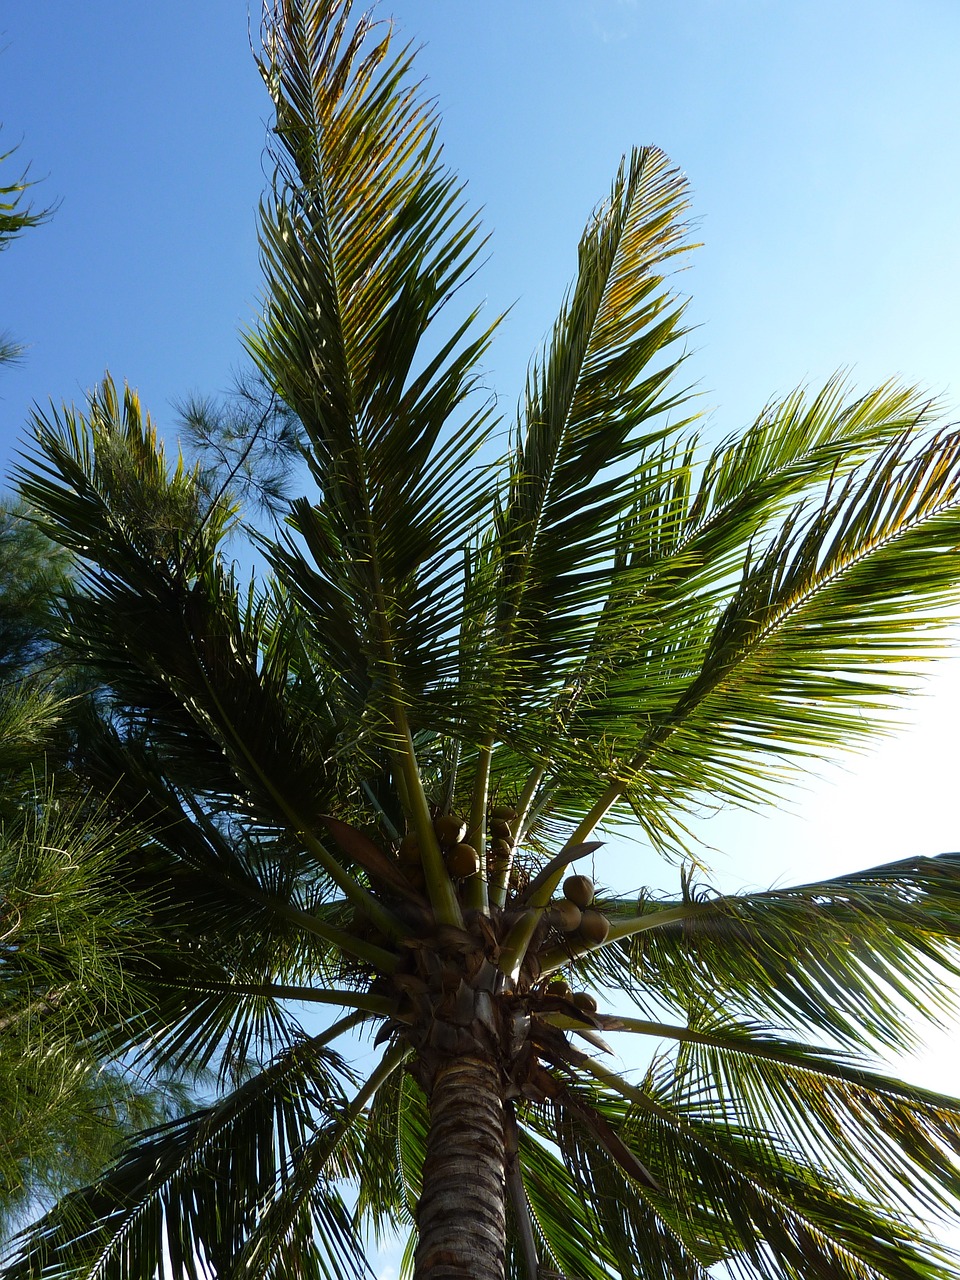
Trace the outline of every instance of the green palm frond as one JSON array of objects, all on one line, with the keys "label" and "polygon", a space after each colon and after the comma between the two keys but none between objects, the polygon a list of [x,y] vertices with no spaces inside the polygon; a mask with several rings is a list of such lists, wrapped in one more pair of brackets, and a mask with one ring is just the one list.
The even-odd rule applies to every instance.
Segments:
[{"label": "green palm frond", "polygon": [[[960,1149],[960,1103],[872,1072],[856,1062],[747,1029],[709,1022],[683,1043],[677,1068],[703,1096],[713,1094],[718,1108],[742,1125],[764,1130],[794,1149],[798,1159],[829,1166],[878,1206],[897,1194],[924,1216],[945,1219],[960,1189],[955,1156]],[[857,1151],[850,1149],[849,1134],[855,1129],[858,1134]]]},{"label": "green palm frond", "polygon": [[138,815],[145,837],[126,869],[150,918],[152,939],[142,938],[134,967],[148,981],[153,997],[129,1031],[135,1043],[149,1042],[151,1058],[171,1065],[206,1064],[216,1057],[223,1072],[243,1070],[251,1054],[258,1061],[299,1035],[299,1018],[289,1001],[337,1002],[333,994],[342,989],[348,1007],[355,996],[364,1008],[369,979],[350,947],[366,948],[346,931],[353,922],[353,909],[341,900],[328,901],[328,888],[320,872],[294,843],[245,823],[235,814],[226,821],[184,804],[142,744],[121,740],[102,724],[84,735],[83,777],[107,793],[106,807],[118,823],[127,812]]},{"label": "green palm frond", "polygon": [[[551,1148],[553,1137],[542,1143],[532,1131],[529,1123],[521,1127],[519,1147],[523,1180],[532,1215],[535,1220],[543,1268],[553,1265],[562,1275],[580,1277],[584,1280],[604,1280],[617,1265],[617,1258],[604,1237],[602,1220],[592,1200],[582,1195],[582,1188],[570,1178],[566,1165]],[[527,1280],[526,1272],[515,1257],[512,1274],[519,1280]]]},{"label": "green palm frond", "polygon": [[[772,1034],[767,1024],[732,1023],[727,1014],[702,1009],[692,1013],[686,1026],[602,1014],[598,1020],[605,1031],[629,1031],[675,1047],[678,1078],[687,1078],[691,1092],[739,1127],[768,1134],[776,1145],[794,1150],[796,1158],[830,1168],[880,1205],[897,1194],[926,1215],[945,1217],[960,1187],[955,1156],[960,1147],[960,1100],[933,1093],[877,1072],[856,1055],[818,1048]],[[856,1150],[850,1147],[849,1137],[854,1128],[859,1135]],[[608,1078],[599,1063],[593,1070]]]},{"label": "green palm frond", "polygon": [[301,538],[274,552],[275,568],[295,593],[309,602],[313,624],[354,676],[361,697],[385,718],[379,737],[392,728],[390,701],[413,699],[422,686],[440,679],[454,654],[450,605],[456,598],[457,558],[484,500],[483,476],[470,465],[486,433],[487,410],[466,404],[489,333],[474,334],[474,316],[450,329],[436,319],[474,267],[476,222],[463,212],[460,185],[440,165],[434,109],[409,85],[410,51],[392,52],[390,31],[363,18],[350,30],[351,2],[278,5],[265,38],[261,69],[276,106],[277,197],[263,209],[262,249],[267,292],[264,321],[250,346],[265,375],[299,416],[309,441],[308,459],[320,500],[295,502],[292,522]]},{"label": "green palm frond", "polygon": [[484,553],[492,558],[498,575],[491,619],[492,673],[505,694],[534,696],[573,664],[592,634],[592,613],[606,595],[621,521],[634,496],[642,458],[668,431],[666,415],[686,398],[668,388],[680,358],[669,350],[681,337],[682,306],[664,286],[664,264],[684,250],[686,187],[682,177],[657,150],[635,150],[621,165],[607,202],[596,211],[580,240],[578,277],[563,306],[544,357],[530,369],[524,411],[501,509],[495,516],[496,536]]},{"label": "green palm frond", "polygon": [[[597,1140],[591,1130],[560,1110],[549,1116],[549,1126],[555,1130],[562,1158],[561,1162],[576,1199],[582,1199],[594,1220],[593,1231],[605,1241],[616,1275],[636,1280],[648,1272],[663,1280],[673,1276],[691,1280],[705,1280],[708,1265],[723,1259],[723,1251],[707,1232],[691,1231],[685,1206],[670,1203],[667,1196],[640,1192]],[[540,1135],[545,1135],[548,1124],[536,1124]],[[615,1109],[608,1106],[603,1108],[609,1117]],[[651,1261],[642,1269],[641,1259]]]},{"label": "green palm frond", "polygon": [[414,1227],[429,1125],[429,1110],[425,1094],[408,1073],[396,1072],[383,1083],[372,1100],[364,1133],[364,1152],[358,1175],[357,1217],[360,1224],[369,1225],[378,1243],[391,1238],[397,1231]]},{"label": "green palm frond", "polygon": [[[26,230],[42,223],[51,215],[52,209],[37,210],[24,199],[32,184],[25,171],[21,176],[12,182],[5,181],[0,184],[0,251],[9,247],[10,243]],[[0,331],[0,364],[16,362],[22,354],[22,347],[7,334]],[[0,166],[7,162],[14,152],[0,153]]]},{"label": "green palm frond", "polygon": [[[359,1092],[323,1125],[318,1127],[298,1154],[296,1166],[284,1183],[266,1197],[260,1219],[237,1260],[238,1268],[270,1280],[285,1276],[292,1260],[291,1252],[298,1223],[309,1223],[314,1212],[317,1189],[333,1176],[357,1178],[364,1163],[365,1108],[385,1084],[389,1082],[409,1055],[408,1046],[394,1044],[387,1049]],[[352,1229],[356,1230],[356,1217]]]},{"label": "green palm frond", "polygon": [[[204,490],[180,462],[171,472],[150,421],[142,417],[136,397],[127,391],[122,405],[109,381],[90,401],[89,422],[73,412],[36,421],[37,440],[48,461],[23,474],[22,487],[45,529],[80,555],[84,590],[71,593],[63,637],[81,660],[93,664],[139,720],[185,758],[205,760],[219,771],[219,788],[232,796],[239,780],[248,802],[256,796],[255,812],[295,832],[308,833],[334,801],[337,778],[329,763],[329,748],[336,726],[321,689],[307,687],[303,701],[289,699],[291,671],[283,619],[255,597],[246,602],[217,550],[231,514],[223,505],[204,510]],[[307,843],[327,874],[389,928],[389,919],[316,837]],[[312,678],[302,662],[297,670],[306,685]]]},{"label": "green palm frond", "polygon": [[[882,443],[897,424],[912,424],[865,463],[826,484],[753,539],[753,516],[739,545],[739,567],[721,543],[713,547],[706,571],[696,549],[699,537],[715,542],[708,520],[649,570],[649,594],[660,615],[647,633],[638,626],[631,657],[616,666],[602,694],[587,700],[567,729],[573,741],[604,742],[605,754],[589,756],[569,780],[583,794],[586,766],[614,778],[575,835],[581,841],[624,794],[648,835],[658,844],[669,843],[679,814],[696,802],[755,804],[781,786],[790,762],[856,743],[890,726],[890,709],[917,681],[917,663],[941,654],[957,598],[952,556],[960,533],[960,449],[954,433],[928,433],[922,404],[889,388],[859,422]],[[640,622],[656,611],[641,601]]]},{"label": "green palm frond", "polygon": [[[268,1068],[214,1104],[145,1134],[95,1184],[64,1199],[28,1233],[14,1241],[5,1274],[11,1277],[74,1275],[108,1278],[127,1274],[131,1267],[198,1280],[207,1266],[219,1271],[233,1262],[257,1223],[262,1199],[290,1172],[319,1117],[334,1115],[345,1099],[340,1081],[346,1068],[321,1035],[293,1047]],[[315,1226],[328,1228],[329,1265],[320,1266],[322,1276],[365,1275],[360,1247],[351,1230],[349,1215],[335,1188],[317,1189]],[[301,1229],[302,1240],[310,1242],[313,1229]]]},{"label": "green palm frond", "polygon": [[[820,750],[869,733],[893,698],[910,685],[910,665],[939,652],[956,593],[956,577],[951,563],[960,532],[957,514],[960,437],[945,433],[917,446],[907,434],[825,496],[822,504],[789,518],[767,548],[745,565],[739,588],[716,625],[700,675],[674,710],[674,721],[693,724],[693,707],[703,707],[703,719],[696,717],[697,733],[708,716],[721,730],[710,746],[721,759],[728,756],[731,723],[753,749],[802,750],[805,745]],[[770,673],[776,664],[784,675],[779,680]],[[864,719],[857,714],[861,708],[875,714]],[[918,613],[926,619],[926,626],[915,625]]]},{"label": "green palm frond", "polygon": [[[798,390],[781,403],[769,405],[742,437],[722,443],[703,459],[696,435],[671,435],[645,453],[635,477],[632,504],[621,520],[603,603],[579,616],[585,642],[579,662],[566,670],[562,687],[531,682],[540,707],[528,707],[522,722],[511,729],[511,743],[523,749],[519,767],[529,776],[531,760],[551,761],[541,791],[546,810],[581,816],[583,799],[600,775],[624,777],[631,755],[639,770],[652,740],[655,758],[671,722],[702,670],[718,627],[745,569],[785,521],[802,519],[803,500],[821,502],[826,485],[841,486],[870,453],[914,437],[922,442],[935,407],[916,391],[888,384],[856,397],[841,378],[834,378],[815,397]],[[695,778],[686,779],[681,790],[662,791],[659,768],[634,779],[641,798],[635,803],[649,835],[666,847],[678,843],[678,803],[697,789]],[[582,839],[625,789],[625,780],[612,783],[577,836]],[[740,769],[739,801],[764,792],[761,761],[755,778]],[[501,750],[493,772],[516,792],[524,785],[508,781],[517,762]],[[697,760],[684,754],[694,772]]]},{"label": "green palm frond", "polygon": [[631,1179],[576,1118],[576,1112],[559,1122],[530,1118],[539,1134],[555,1133],[565,1167],[583,1197],[594,1206],[606,1240],[619,1241],[619,1274],[636,1275],[634,1260],[653,1254],[662,1266],[671,1254],[653,1233],[660,1232],[674,1244],[680,1274],[691,1275],[719,1260],[735,1273],[766,1278],[839,1274],[878,1279],[952,1275],[953,1258],[924,1239],[917,1219],[871,1200],[857,1174],[842,1180],[823,1159],[800,1150],[794,1134],[746,1123],[725,1109],[710,1079],[663,1059],[652,1067],[640,1085],[572,1085],[567,1092],[583,1099],[656,1174],[657,1187],[647,1187]]},{"label": "green palm frond", "polygon": [[[52,209],[37,210],[24,200],[33,183],[24,171],[15,181],[0,183],[0,251],[8,247],[11,241],[24,231],[45,221],[51,215]],[[14,154],[14,149],[0,154],[0,165],[9,160]]]},{"label": "green palm frond", "polygon": [[611,944],[585,959],[619,985],[624,983],[655,1017],[657,1004],[676,1009],[708,1008],[719,990],[729,1007],[752,1019],[783,1022],[806,1033],[827,1034],[856,1049],[868,1042],[898,1049],[910,1048],[914,1036],[903,1009],[935,1019],[953,1005],[950,978],[958,973],[960,929],[960,858],[950,855],[909,859],[809,884],[761,892],[712,897],[702,890],[675,904],[646,902],[639,915],[625,903],[605,906],[612,923]]},{"label": "green palm frond", "polygon": [[781,401],[768,404],[749,428],[716,446],[708,456],[679,516],[673,551],[686,550],[717,576],[723,570],[725,549],[742,558],[743,547],[768,523],[787,513],[789,503],[812,486],[843,477],[887,445],[936,421],[937,404],[920,390],[888,382],[864,394],[854,393],[843,375],[835,375],[815,395],[800,387]]},{"label": "green palm frond", "polygon": [[598,646],[607,663],[606,683],[586,701],[582,727],[622,736],[629,705],[642,704],[650,716],[668,716],[703,663],[714,627],[756,549],[772,537],[804,498],[822,496],[824,486],[840,482],[872,455],[894,441],[917,437],[932,420],[932,404],[918,393],[889,383],[861,396],[852,396],[842,379],[832,379],[815,397],[798,390],[781,403],[768,406],[747,432],[718,446],[701,463],[697,437],[667,442],[649,464],[640,494],[623,525],[619,569],[606,620],[614,650],[612,663],[607,655],[610,643]]}]

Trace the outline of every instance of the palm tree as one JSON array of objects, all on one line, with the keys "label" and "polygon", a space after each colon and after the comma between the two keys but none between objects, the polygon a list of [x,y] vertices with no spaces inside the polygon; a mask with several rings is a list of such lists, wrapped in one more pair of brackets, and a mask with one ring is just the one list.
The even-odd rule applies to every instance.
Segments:
[{"label": "palm tree", "polygon": [[[873,1054],[909,1043],[908,1012],[940,1010],[959,969],[960,857],[915,858],[810,885],[736,896],[716,894],[685,851],[684,817],[699,803],[756,804],[770,799],[792,767],[874,733],[955,614],[960,523],[960,435],[935,426],[935,408],[917,391],[887,384],[857,395],[839,381],[768,404],[745,433],[711,448],[699,441],[679,382],[683,312],[663,273],[685,246],[685,181],[656,149],[627,156],[580,241],[578,273],[527,383],[518,422],[501,461],[478,370],[493,329],[449,314],[481,247],[456,182],[440,165],[434,114],[411,80],[411,53],[341,0],[282,0],[265,24],[260,67],[275,104],[275,187],[262,209],[263,319],[247,343],[267,387],[301,424],[305,491],[275,528],[251,531],[231,495],[231,477],[170,461],[134,394],[105,381],[86,406],[36,417],[37,454],[20,483],[44,530],[83,566],[62,604],[61,640],[99,683],[64,769],[117,836],[98,864],[97,895],[112,905],[124,999],[80,1012],[86,1044],[102,1058],[145,1072],[215,1070],[219,1089],[206,1103],[136,1139],[88,1186],[63,1199],[11,1245],[5,1276],[328,1277],[365,1273],[362,1236],[408,1228],[415,1277],[704,1277],[712,1266],[749,1277],[948,1278],[956,1265],[923,1226],[956,1208],[960,1104],[879,1073]],[[625,823],[682,864],[678,894],[618,893],[573,870]],[[618,1033],[647,1048],[642,1075],[614,1070],[605,1037]],[[232,550],[246,536],[269,573],[242,573]]]}]

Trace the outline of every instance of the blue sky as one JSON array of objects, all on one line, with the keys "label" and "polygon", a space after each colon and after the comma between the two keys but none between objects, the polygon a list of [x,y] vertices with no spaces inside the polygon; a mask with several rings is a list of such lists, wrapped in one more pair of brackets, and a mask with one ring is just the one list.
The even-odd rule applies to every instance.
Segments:
[{"label": "blue sky", "polygon": [[[681,283],[693,296],[696,355],[689,366],[724,432],[738,427],[771,395],[849,365],[862,383],[896,373],[940,391],[956,385],[958,247],[952,226],[960,187],[956,138],[960,9],[950,0],[783,4],[774,0],[686,0],[681,6],[637,0],[483,0],[397,0],[392,10],[410,37],[427,43],[419,63],[443,107],[448,159],[465,177],[493,238],[481,285],[493,309],[514,308],[491,358],[491,378],[508,410],[516,400],[527,358],[546,331],[573,266],[577,236],[593,203],[604,194],[621,153],[635,142],[662,146],[690,177],[702,248]],[[75,397],[107,368],[136,385],[161,422],[178,396],[223,388],[241,357],[236,332],[256,315],[258,281],[255,227],[267,104],[247,47],[247,12],[242,0],[167,0],[162,4],[40,2],[6,7],[0,30],[0,120],[43,181],[39,198],[60,204],[54,221],[3,256],[0,323],[30,345],[29,360],[0,383],[0,440],[9,447],[34,400]]]},{"label": "blue sky", "polygon": [[[520,391],[527,360],[546,334],[575,263],[575,244],[589,210],[605,193],[622,152],[636,142],[660,144],[689,175],[699,248],[677,284],[692,297],[689,378],[697,382],[712,431],[726,433],[746,424],[767,399],[803,382],[816,385],[844,366],[861,386],[895,375],[944,395],[954,414],[960,386],[960,243],[953,228],[960,197],[956,120],[960,117],[960,7],[951,0],[847,0],[840,6],[815,0],[686,0],[681,6],[641,0],[498,0],[396,0],[381,6],[422,49],[419,65],[442,106],[447,157],[463,177],[491,235],[488,261],[475,285],[493,312],[512,307],[490,356],[488,380],[509,420]],[[0,373],[0,454],[9,458],[34,402],[77,398],[107,370],[138,387],[147,406],[172,435],[176,399],[224,390],[243,358],[238,334],[257,312],[256,204],[265,182],[262,154],[269,108],[248,48],[247,9],[239,0],[167,0],[162,4],[40,2],[6,7],[0,32],[0,111],[6,142],[32,163],[40,202],[59,203],[54,218],[0,257],[0,321],[29,347],[23,366]],[[845,853],[845,865],[960,845],[951,808],[937,819],[937,798],[928,785],[905,806],[910,822],[886,819],[879,837]],[[819,863],[801,843],[757,878],[804,876]],[[920,780],[932,778],[954,753],[940,746]]]},{"label": "blue sky", "polygon": [[[960,397],[960,239],[957,235],[960,9],[955,0],[682,0],[397,0],[381,5],[423,49],[419,65],[441,102],[448,160],[461,172],[492,236],[489,261],[477,285],[493,312],[513,306],[489,360],[489,376],[508,418],[520,392],[527,359],[545,335],[574,266],[578,232],[612,177],[621,153],[636,142],[664,147],[690,179],[700,248],[678,284],[692,296],[689,377],[698,383],[713,431],[725,433],[744,425],[770,397],[845,367],[862,387],[894,375],[942,394],[953,417]],[[172,435],[172,403],[190,392],[217,393],[243,361],[237,333],[256,318],[258,287],[255,209],[265,178],[261,157],[269,109],[247,46],[247,8],[238,0],[95,1],[40,0],[5,7],[0,26],[0,110],[4,142],[32,164],[40,202],[59,204],[54,219],[0,257],[0,324],[29,346],[23,366],[0,372],[0,460],[8,460],[34,402],[78,398],[106,369],[138,386],[148,407]],[[724,884],[803,880],[893,858],[960,847],[954,728],[960,711],[960,660],[954,657],[910,716],[914,728],[864,761],[828,769],[786,810],[750,820],[723,814],[702,826]],[[929,1080],[955,1089],[944,1057],[922,1064]]]}]

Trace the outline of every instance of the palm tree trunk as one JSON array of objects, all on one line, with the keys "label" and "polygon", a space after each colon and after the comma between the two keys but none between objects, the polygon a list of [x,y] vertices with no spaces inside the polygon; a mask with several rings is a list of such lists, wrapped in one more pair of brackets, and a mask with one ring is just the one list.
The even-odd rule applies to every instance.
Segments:
[{"label": "palm tree trunk", "polygon": [[416,1255],[415,1280],[503,1280],[505,1244],[505,1156],[503,1107],[499,1070],[493,1061],[467,1055],[441,1066],[435,1076],[430,1103],[431,1121],[423,1173],[423,1187],[418,1211],[419,1241]]}]

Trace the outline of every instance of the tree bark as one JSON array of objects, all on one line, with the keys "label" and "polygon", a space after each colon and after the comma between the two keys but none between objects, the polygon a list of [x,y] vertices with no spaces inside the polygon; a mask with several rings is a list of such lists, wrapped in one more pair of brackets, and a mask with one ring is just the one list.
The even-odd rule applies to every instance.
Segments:
[{"label": "tree bark", "polygon": [[503,1106],[499,1071],[494,1061],[468,1055],[440,1066],[435,1077],[430,1100],[430,1124],[418,1214],[419,1240],[416,1256],[415,1280],[503,1280],[505,1259],[505,1155]]}]

